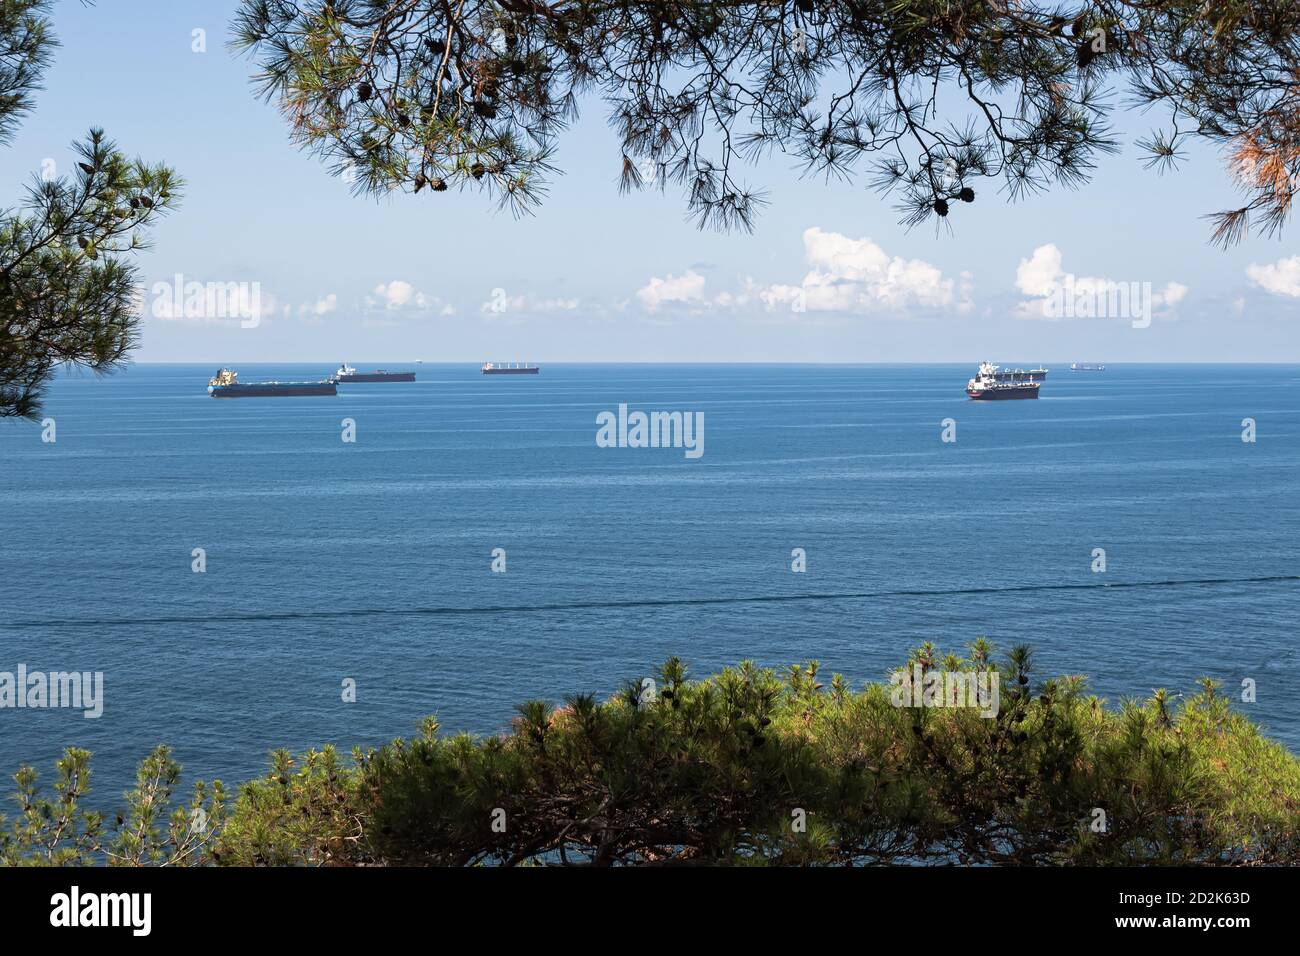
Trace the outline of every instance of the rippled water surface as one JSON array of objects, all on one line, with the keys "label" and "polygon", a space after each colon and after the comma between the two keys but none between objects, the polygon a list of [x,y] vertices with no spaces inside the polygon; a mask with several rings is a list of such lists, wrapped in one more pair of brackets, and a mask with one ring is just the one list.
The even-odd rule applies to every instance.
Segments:
[{"label": "rippled water surface", "polygon": [[[437,713],[446,729],[490,733],[507,725],[516,702],[586,690],[604,696],[676,653],[698,674],[747,658],[778,667],[813,657],[856,680],[878,679],[923,639],[956,651],[981,633],[1001,647],[1032,643],[1040,674],[1082,673],[1110,700],[1160,687],[1187,692],[1201,675],[1259,685],[1251,714],[1294,750],[1300,750],[1296,620],[1300,620],[1300,367],[1111,366],[1102,374],[1053,369],[1037,402],[970,403],[962,391],[968,367],[547,366],[538,377],[483,377],[474,366],[419,365],[417,383],[340,386],[338,397],[213,401],[205,393],[209,367],[145,364],[113,378],[65,377],[52,387],[45,413],[57,423],[57,442],[43,443],[38,424],[0,423],[0,669],[103,671],[105,711],[97,721],[70,710],[0,710],[0,770],[31,760],[45,769],[66,744],[91,748],[101,797],[126,787],[135,762],[156,742],[172,743],[188,775],[239,780],[262,770],[269,748],[376,742],[412,732],[421,715]],[[705,412],[705,455],[689,461],[680,449],[597,448],[595,416],[624,402],[636,409]],[[243,366],[240,377],[322,378],[328,366]],[[807,550],[807,573],[790,572],[792,548]],[[490,572],[494,548],[506,549],[507,573]],[[356,420],[357,442],[341,442],[341,419]],[[941,442],[941,421],[956,419],[957,442]],[[192,549],[206,549],[207,572],[192,573]],[[1258,421],[1256,443],[1240,440],[1245,417]],[[343,679],[356,679],[357,703],[341,701]],[[1093,549],[1106,549],[1107,572],[1092,573]]]}]

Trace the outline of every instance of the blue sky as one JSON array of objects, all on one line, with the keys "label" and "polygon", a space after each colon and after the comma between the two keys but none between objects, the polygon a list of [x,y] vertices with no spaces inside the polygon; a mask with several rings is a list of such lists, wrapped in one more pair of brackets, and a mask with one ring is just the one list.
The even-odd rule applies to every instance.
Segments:
[{"label": "blue sky", "polygon": [[[318,161],[291,146],[278,111],[253,95],[250,59],[234,57],[224,46],[234,2],[115,0],[89,7],[65,0],[54,8],[60,48],[35,111],[0,157],[5,206],[19,202],[23,184],[50,158],[64,171],[73,161],[68,145],[92,125],[103,126],[125,151],[174,166],[187,182],[183,206],[156,230],[154,248],[139,257],[146,291],[180,273],[188,282],[259,282],[264,316],[254,328],[229,319],[161,317],[149,299],[139,360],[232,363],[262,361],[719,361],[979,362],[1300,360],[1300,222],[1279,240],[1251,239],[1227,253],[1208,245],[1205,213],[1229,206],[1236,199],[1214,151],[1194,148],[1180,174],[1163,176],[1144,170],[1134,149],[1103,159],[1091,186],[1007,204],[985,184],[973,204],[955,209],[953,233],[899,227],[892,202],[859,182],[824,184],[779,157],[746,176],[768,190],[770,202],[752,235],[702,233],[687,221],[677,192],[619,195],[620,152],[600,102],[586,103],[582,119],[562,140],[555,163],[563,170],[537,216],[515,220],[478,194],[449,192],[378,200],[357,198]],[[1149,328],[1124,318],[1044,318],[1042,302],[1071,275],[1079,285],[1148,281],[1157,299]],[[1158,118],[1129,112],[1116,124],[1127,143],[1148,132]],[[191,51],[194,29],[206,29],[206,53]],[[806,311],[789,308],[800,292]]]}]

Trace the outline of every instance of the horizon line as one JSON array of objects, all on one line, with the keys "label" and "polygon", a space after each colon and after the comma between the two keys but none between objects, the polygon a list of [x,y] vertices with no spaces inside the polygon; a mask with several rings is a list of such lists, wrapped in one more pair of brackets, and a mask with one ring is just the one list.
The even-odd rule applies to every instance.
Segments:
[{"label": "horizon line", "polygon": [[[649,365],[700,366],[734,365],[739,366],[842,366],[846,367],[909,366],[929,367],[945,365],[964,366],[973,362],[986,361],[973,359],[928,361],[909,360],[868,362],[833,360],[782,361],[774,360],[739,361],[735,360],[696,361],[659,360],[531,360],[527,364],[539,366],[543,364],[562,366],[610,365],[641,366]],[[1101,361],[1093,359],[1044,361],[1043,366],[1054,364],[1068,369],[1071,362],[1119,367],[1161,365],[1175,366],[1194,365],[1230,366],[1235,365],[1266,365],[1283,366],[1300,365],[1300,359],[1285,361],[1257,359],[1215,360],[1210,359]],[[388,359],[358,359],[365,363],[385,362],[396,365],[456,366],[463,365],[481,366],[483,359],[449,359],[434,361],[410,359],[396,360]],[[331,364],[335,359],[309,359],[226,359],[227,364],[233,362],[249,365],[272,364]],[[214,360],[186,359],[166,360],[130,360],[121,370],[140,365],[211,365]]]}]

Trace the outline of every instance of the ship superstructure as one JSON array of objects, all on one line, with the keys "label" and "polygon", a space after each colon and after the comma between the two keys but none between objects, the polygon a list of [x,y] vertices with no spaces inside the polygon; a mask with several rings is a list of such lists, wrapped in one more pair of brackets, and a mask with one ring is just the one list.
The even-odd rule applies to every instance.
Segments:
[{"label": "ship superstructure", "polygon": [[1017,368],[1013,369],[1004,367],[994,366],[993,374],[996,381],[1001,383],[1010,382],[1040,382],[1045,381],[1049,370],[1041,366],[1037,368],[1027,369]]}]

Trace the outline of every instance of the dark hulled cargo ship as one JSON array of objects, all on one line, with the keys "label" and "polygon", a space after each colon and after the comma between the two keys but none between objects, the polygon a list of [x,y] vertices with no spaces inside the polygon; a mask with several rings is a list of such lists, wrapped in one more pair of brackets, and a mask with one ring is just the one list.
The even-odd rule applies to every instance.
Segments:
[{"label": "dark hulled cargo ship", "polygon": [[500,365],[488,362],[482,366],[482,373],[486,375],[505,375],[538,374],[540,370],[538,366],[518,365]]},{"label": "dark hulled cargo ship", "polygon": [[976,377],[969,380],[966,390],[969,397],[974,400],[1000,400],[1037,399],[1041,382],[1033,381],[1000,381],[997,375],[998,366],[984,361],[980,366]]},{"label": "dark hulled cargo ship", "polygon": [[409,382],[415,382],[415,372],[388,372],[387,370],[379,369],[372,372],[359,372],[344,362],[335,373],[335,381],[341,383]]},{"label": "dark hulled cargo ship", "polygon": [[1037,399],[1040,383],[1023,383],[1021,384],[1008,384],[970,385],[967,389],[968,396],[975,400],[994,400]]},{"label": "dark hulled cargo ship", "polygon": [[239,383],[237,377],[237,372],[227,368],[221,368],[212,378],[207,389],[209,394],[215,398],[258,397],[282,397],[328,395],[337,395],[336,383],[331,379],[312,382],[282,382],[274,381],[254,383]]}]

